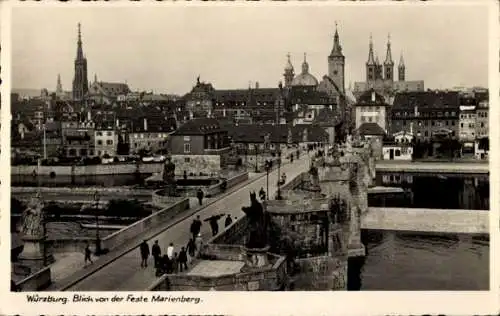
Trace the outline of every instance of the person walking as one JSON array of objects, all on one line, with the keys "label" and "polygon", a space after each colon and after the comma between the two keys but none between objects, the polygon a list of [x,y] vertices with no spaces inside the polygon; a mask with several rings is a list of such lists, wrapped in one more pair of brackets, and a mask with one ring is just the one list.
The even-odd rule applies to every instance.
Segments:
[{"label": "person walking", "polygon": [[202,223],[200,219],[200,218],[199,214],[193,221],[191,225],[190,229],[192,236],[193,239],[196,239],[201,230]]},{"label": "person walking", "polygon": [[93,262],[91,258],[91,251],[88,243],[87,243],[85,248],[84,251],[85,258],[84,261],[85,267],[87,264],[87,262],[90,262],[91,265]]},{"label": "person walking", "polygon": [[203,245],[203,240],[201,234],[202,233],[199,233],[196,238],[195,241],[195,255],[198,259],[201,255],[201,253]]},{"label": "person walking", "polygon": [[152,245],[151,253],[154,259],[154,267],[156,268],[159,266],[161,257],[161,249],[159,245],[158,240],[155,240],[153,247]]},{"label": "person walking", "polygon": [[212,232],[212,236],[213,236],[217,235],[219,231],[218,220],[226,214],[218,214],[205,219],[205,221],[208,221],[211,227]]},{"label": "person walking", "polygon": [[170,260],[172,260],[172,259],[174,255],[174,247],[173,243],[170,243],[167,249],[167,255]]},{"label": "person walking", "polygon": [[203,197],[204,199],[204,194],[202,190],[200,189],[199,188],[197,192],[197,196],[199,203],[200,207],[202,205]]},{"label": "person walking", "polygon": [[180,272],[183,272],[183,269],[186,270],[188,269],[187,262],[187,253],[184,247],[182,247],[178,257],[179,269]]},{"label": "person walking", "polygon": [[190,238],[189,242],[187,244],[186,248],[189,255],[192,259],[195,255],[196,247],[195,242],[195,238]]},{"label": "person walking", "polygon": [[141,243],[140,247],[141,259],[141,267],[147,267],[147,262],[150,252],[149,245],[148,245],[146,240],[145,240]]},{"label": "person walking", "polygon": [[266,196],[266,192],[264,190],[262,186],[259,192],[259,196],[262,202],[263,201],[264,201]]},{"label": "person walking", "polygon": [[171,258],[172,265],[172,269],[173,267],[172,273],[176,273],[178,272],[179,264],[178,259],[178,255],[176,251],[173,255],[172,260]]},{"label": "person walking", "polygon": [[225,220],[225,227],[227,227],[232,224],[233,221],[230,214],[228,214]]}]

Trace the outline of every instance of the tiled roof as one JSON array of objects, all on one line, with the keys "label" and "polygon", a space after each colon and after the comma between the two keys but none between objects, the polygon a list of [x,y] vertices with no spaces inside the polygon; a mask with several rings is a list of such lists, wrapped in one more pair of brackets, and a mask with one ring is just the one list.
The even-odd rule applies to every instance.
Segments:
[{"label": "tiled roof", "polygon": [[339,118],[335,115],[334,111],[327,107],[324,108],[319,110],[319,111],[316,117],[314,118],[313,123],[318,124],[321,126],[333,126],[337,125]]},{"label": "tiled roof", "polygon": [[290,102],[293,104],[297,104],[320,105],[325,105],[337,103],[335,99],[330,98],[326,92],[320,91],[310,91],[312,90],[296,87],[292,87],[290,95]]},{"label": "tiled roof", "polygon": [[303,142],[304,140],[304,130],[308,130],[305,133],[307,142],[323,142],[328,138],[328,134],[320,127],[316,125],[304,124],[292,126],[284,124],[277,125],[265,124],[243,124],[229,127],[228,134],[236,143],[259,143],[264,141],[264,137],[269,134],[269,138],[272,143],[287,143],[290,130],[292,133],[292,139],[294,143]]},{"label": "tiled roof", "polygon": [[362,135],[381,135],[379,136],[385,135],[385,131],[376,123],[364,123],[358,128],[358,132]]},{"label": "tiled roof", "polygon": [[194,135],[203,135],[223,131],[217,119],[211,118],[195,118],[197,119],[190,120],[185,123],[178,128],[174,134],[175,135],[183,135],[187,136]]},{"label": "tiled roof", "polygon": [[[126,94],[130,92],[130,90],[127,84],[123,83],[98,82],[94,82],[91,86],[89,90],[89,94],[92,94],[100,92],[103,93],[108,96],[117,96],[121,94]],[[90,91],[94,89],[98,91]]]},{"label": "tiled roof", "polygon": [[372,89],[366,91],[360,95],[357,99],[357,104],[362,105],[386,105],[386,103],[384,97],[376,92],[374,89]]},{"label": "tiled roof", "polygon": [[441,91],[423,91],[419,92],[407,92],[397,93],[394,100],[393,105],[393,109],[409,109],[407,108],[413,109],[416,105],[420,108],[454,108],[458,109],[460,104],[459,93],[454,91],[449,92]]}]

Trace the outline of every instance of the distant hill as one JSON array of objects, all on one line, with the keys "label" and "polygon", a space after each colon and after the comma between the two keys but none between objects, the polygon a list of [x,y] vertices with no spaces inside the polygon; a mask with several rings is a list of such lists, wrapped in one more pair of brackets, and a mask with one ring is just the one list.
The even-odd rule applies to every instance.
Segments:
[{"label": "distant hill", "polygon": [[39,97],[41,94],[41,90],[43,89],[21,89],[13,88],[12,91],[12,93],[16,93],[20,95],[18,96],[25,97]]}]

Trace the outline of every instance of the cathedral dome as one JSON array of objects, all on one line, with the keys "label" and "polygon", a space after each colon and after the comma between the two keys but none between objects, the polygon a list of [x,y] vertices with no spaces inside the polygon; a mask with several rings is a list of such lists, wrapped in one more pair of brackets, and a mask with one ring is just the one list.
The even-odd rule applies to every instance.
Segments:
[{"label": "cathedral dome", "polygon": [[317,79],[312,75],[308,73],[305,74],[303,73],[295,77],[292,82],[292,86],[316,86],[319,84]]},{"label": "cathedral dome", "polygon": [[319,83],[317,79],[312,75],[309,72],[309,66],[306,60],[306,54],[304,54],[304,61],[302,65],[302,73],[296,76],[293,80],[291,84],[293,86],[317,86]]}]

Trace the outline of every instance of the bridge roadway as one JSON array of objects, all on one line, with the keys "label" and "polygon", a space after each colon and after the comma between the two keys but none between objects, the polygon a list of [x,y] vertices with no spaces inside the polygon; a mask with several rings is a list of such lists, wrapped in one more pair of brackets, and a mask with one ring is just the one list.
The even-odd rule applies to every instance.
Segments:
[{"label": "bridge roadway", "polygon": [[462,162],[458,161],[442,162],[422,162],[400,161],[377,161],[376,166],[376,172],[394,172],[417,173],[462,174],[489,174],[489,166],[488,162]]},{"label": "bridge roadway", "polygon": [[[77,283],[62,290],[73,291],[139,291],[148,288],[156,279],[151,257],[148,268],[144,269],[140,267],[140,256],[139,249],[135,248]],[[266,176],[264,175],[245,186],[241,187],[201,209],[195,214],[175,224],[154,237],[148,240],[150,247],[155,240],[159,240],[163,254],[170,242],[174,243],[175,248],[178,252],[181,246],[185,246],[189,240],[190,234],[189,230],[192,220],[198,215],[203,219],[221,213],[230,214],[234,217],[240,217],[245,214],[240,210],[242,206],[249,205],[249,191],[258,191],[262,188],[266,189]],[[282,165],[281,171],[286,173],[288,182],[309,168],[310,160],[308,154],[303,154],[299,160]],[[277,169],[269,174],[269,193],[276,192],[278,174]],[[207,222],[203,222],[201,231],[204,241],[211,237],[210,228]],[[224,220],[219,220],[219,230],[223,230]]]}]

